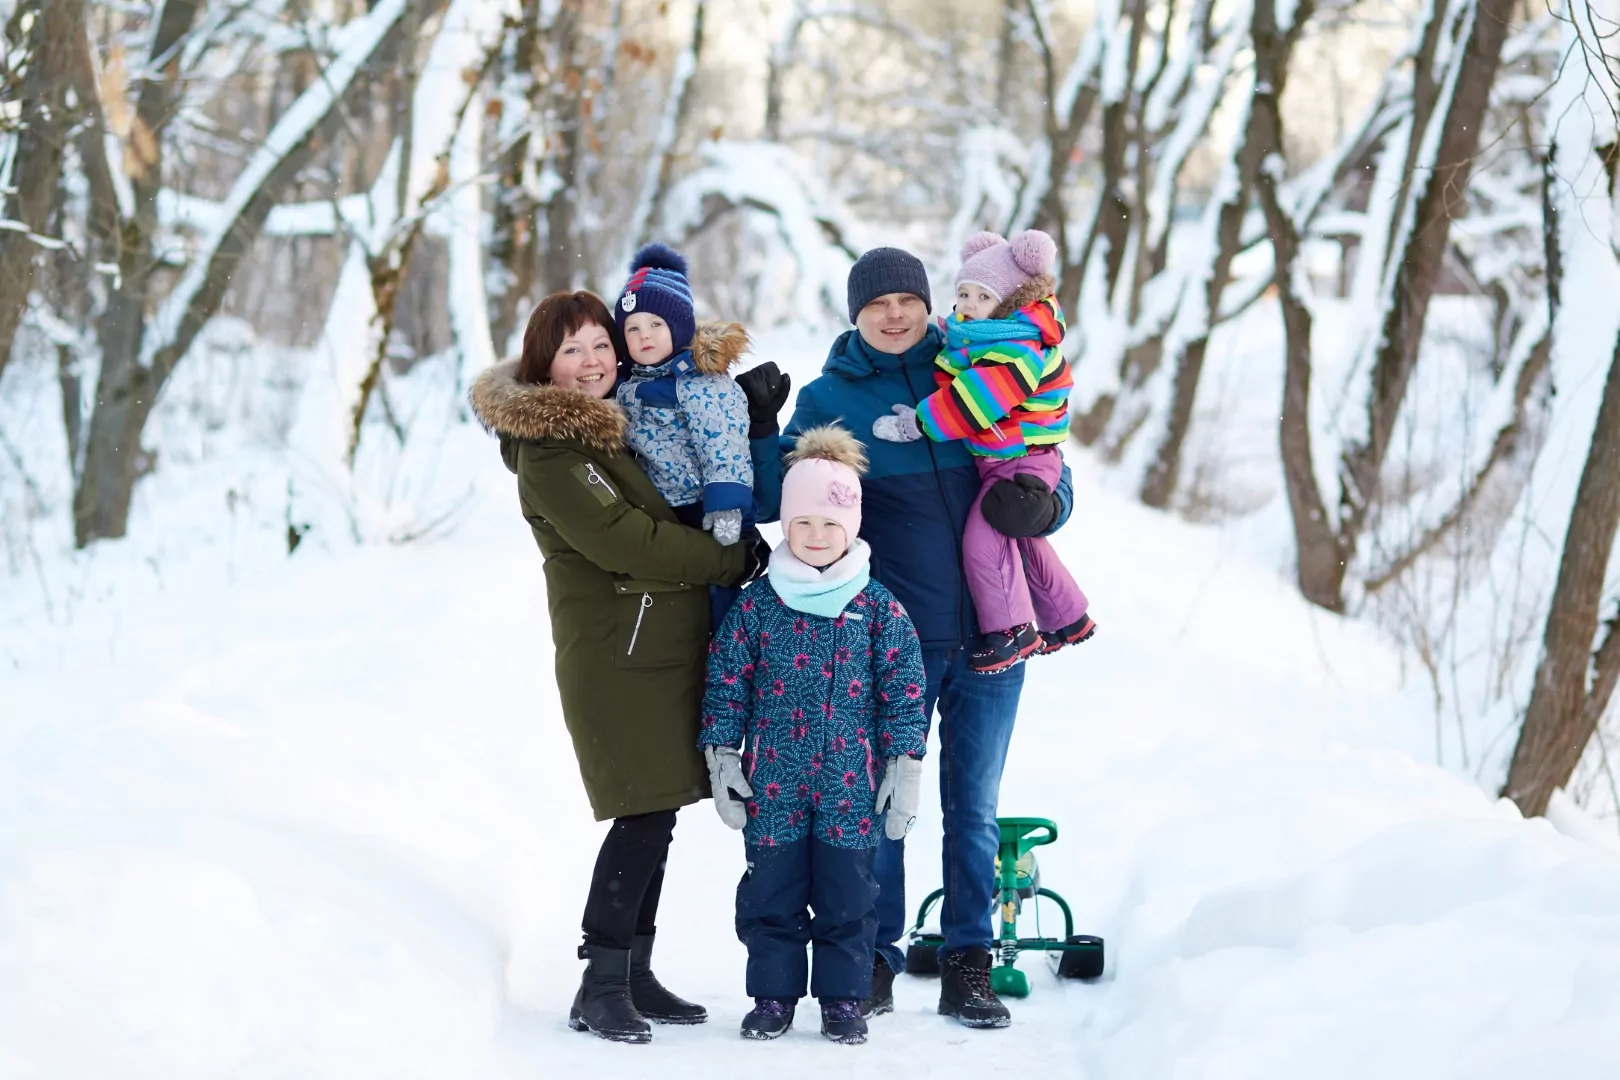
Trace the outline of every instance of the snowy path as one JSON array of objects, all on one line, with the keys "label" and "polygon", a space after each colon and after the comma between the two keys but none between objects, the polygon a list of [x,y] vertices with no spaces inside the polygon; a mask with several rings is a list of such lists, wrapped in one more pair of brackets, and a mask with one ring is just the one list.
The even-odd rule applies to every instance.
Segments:
[{"label": "snowy path", "polygon": [[[543,1077],[579,1074],[723,1077],[765,1068],[785,1077],[826,1073],[1058,1076],[1122,1080],[1617,1077],[1620,1061],[1620,855],[1517,817],[1464,782],[1406,757],[1428,738],[1421,701],[1399,688],[1396,661],[1362,629],[1311,613],[1271,571],[1222,554],[1220,538],[1142,512],[1082,480],[1082,515],[1059,544],[1093,599],[1102,630],[1095,642],[1034,664],[1003,794],[1003,812],[1053,816],[1064,835],[1042,854],[1043,879],[1074,901],[1081,929],[1108,937],[1109,974],[1095,985],[1059,984],[1026,956],[1035,987],[1007,1033],[970,1033],[933,1015],[937,984],[907,977],[867,1048],[830,1047],[809,1029],[771,1046],[740,1043],[742,951],[729,929],[740,847],[705,805],[682,817],[672,858],[657,966],[676,989],[708,1004],[715,1022],[696,1030],[660,1030],[652,1048],[613,1047],[565,1030],[579,904],[601,828],[590,823],[551,689],[540,565],[489,444],[471,431],[450,447],[450,466],[480,477],[484,494],[470,520],[444,544],[279,557],[225,588],[217,568],[171,565],[79,610],[74,627],[10,627],[0,691],[0,1077]],[[927,807],[910,863],[912,902],[937,881],[937,810]]]}]

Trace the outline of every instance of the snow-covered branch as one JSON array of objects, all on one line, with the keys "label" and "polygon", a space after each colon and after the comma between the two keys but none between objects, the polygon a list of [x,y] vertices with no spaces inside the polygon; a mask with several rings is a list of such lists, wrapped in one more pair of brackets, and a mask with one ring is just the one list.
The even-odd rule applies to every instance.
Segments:
[{"label": "snow-covered branch", "polygon": [[403,17],[408,0],[378,0],[343,51],[325,70],[322,80],[305,91],[284,114],[235,181],[214,224],[199,246],[199,252],[152,318],[142,347],[142,365],[162,373],[173,367],[222,300],[229,283],[229,271],[251,245],[272,209],[274,197],[281,184],[299,169],[316,129],[334,113],[366,64]]}]

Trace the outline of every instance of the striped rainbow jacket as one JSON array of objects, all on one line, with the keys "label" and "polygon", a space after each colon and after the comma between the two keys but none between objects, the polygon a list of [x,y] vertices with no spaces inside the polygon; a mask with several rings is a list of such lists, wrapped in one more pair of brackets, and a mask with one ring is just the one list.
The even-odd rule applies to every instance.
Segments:
[{"label": "striped rainbow jacket", "polygon": [[1048,295],[1000,319],[964,320],[954,313],[942,322],[948,341],[936,360],[935,379],[939,389],[921,402],[916,411],[920,428],[933,441],[963,440],[971,453],[982,458],[1022,458],[1031,448],[1061,444],[1068,435],[1068,398],[1074,382],[1061,348],[1067,325],[1056,296]]}]

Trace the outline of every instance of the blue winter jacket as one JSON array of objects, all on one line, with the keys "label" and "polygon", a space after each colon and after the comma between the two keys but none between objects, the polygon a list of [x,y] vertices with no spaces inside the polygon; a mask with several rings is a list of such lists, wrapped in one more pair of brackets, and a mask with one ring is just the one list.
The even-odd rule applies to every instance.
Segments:
[{"label": "blue winter jacket", "polygon": [[[925,651],[969,646],[977,636],[977,623],[963,568],[961,543],[968,512],[981,486],[976,466],[962,441],[938,443],[925,439],[903,444],[880,441],[871,436],[872,424],[898,404],[916,405],[935,390],[934,362],[944,344],[944,334],[932,323],[923,341],[898,357],[869,348],[856,330],[845,332],[834,342],[821,376],[799,390],[793,415],[781,439],[780,453],[789,452],[799,431],[838,421],[865,444],[870,464],[864,479],[861,536],[872,548],[872,577],[891,589],[912,618]],[[755,508],[761,521],[775,520],[779,509],[781,465],[755,447]],[[1061,508],[1053,532],[1065,523],[1073,507],[1070,474],[1066,464],[1056,493]]]},{"label": "blue winter jacket", "polygon": [[698,326],[690,347],[656,367],[622,364],[615,396],[628,417],[626,440],[656,488],[673,508],[701,503],[704,513],[753,507],[753,469],[748,434],[749,422],[746,397],[727,372],[740,361],[750,342],[741,325],[704,322]]}]

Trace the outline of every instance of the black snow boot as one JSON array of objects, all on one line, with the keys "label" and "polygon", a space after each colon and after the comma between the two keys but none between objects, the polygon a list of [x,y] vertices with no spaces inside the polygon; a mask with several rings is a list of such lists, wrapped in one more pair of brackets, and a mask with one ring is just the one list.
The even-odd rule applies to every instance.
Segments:
[{"label": "black snow boot", "polygon": [[958,1019],[965,1026],[977,1028],[1002,1028],[1010,1025],[1011,1014],[990,986],[991,956],[985,948],[976,946],[965,950],[946,954],[941,966],[942,981],[938,1013]]},{"label": "black snow boot", "polygon": [[874,960],[869,997],[861,1002],[861,1014],[865,1019],[893,1012],[895,1007],[893,991],[895,972],[884,958],[878,955]]},{"label": "black snow boot", "polygon": [[1097,624],[1087,615],[1082,615],[1078,620],[1059,630],[1042,634],[1043,643],[1037,654],[1042,655],[1049,655],[1068,645],[1083,643],[1091,639],[1096,632]]},{"label": "black snow boot", "polygon": [[632,1001],[630,985],[631,951],[586,944],[579,947],[579,957],[589,961],[569,1016],[569,1027],[577,1031],[589,1031],[611,1041],[634,1043],[651,1042],[651,1027],[637,1011]]},{"label": "black snow boot", "polygon": [[861,1002],[851,999],[830,999],[821,1002],[821,1033],[832,1042],[847,1045],[857,1045],[866,1043],[868,1027],[861,1014]]},{"label": "black snow boot", "polygon": [[1042,636],[1032,623],[1025,623],[1018,626],[981,635],[969,658],[971,670],[981,674],[997,674],[1021,663],[1027,658],[1042,648]]},{"label": "black snow boot", "polygon": [[632,1001],[636,1011],[644,1018],[655,1023],[688,1025],[706,1023],[707,1015],[704,1007],[684,1000],[667,990],[652,972],[650,964],[654,941],[654,934],[634,936],[631,956],[629,981]]},{"label": "black snow boot", "polygon": [[792,1026],[797,1000],[757,997],[754,1008],[744,1016],[740,1033],[743,1038],[757,1040],[770,1040],[781,1036]]}]

